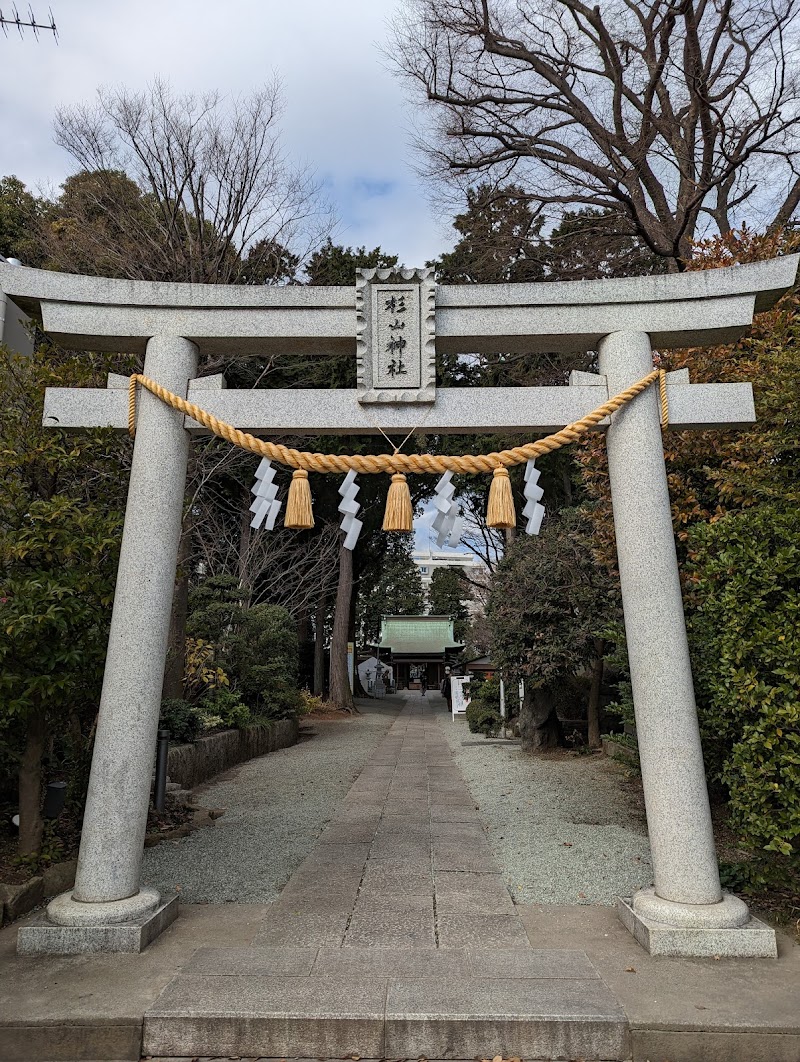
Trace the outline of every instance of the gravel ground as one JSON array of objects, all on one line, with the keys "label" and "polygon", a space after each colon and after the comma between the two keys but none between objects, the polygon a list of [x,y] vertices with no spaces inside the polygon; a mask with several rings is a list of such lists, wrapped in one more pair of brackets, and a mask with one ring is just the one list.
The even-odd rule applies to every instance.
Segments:
[{"label": "gravel ground", "polygon": [[164,842],[144,852],[143,883],[157,888],[166,896],[178,891],[185,903],[266,903],[274,901],[291,874],[304,859],[362,769],[371,752],[395,720],[399,705],[370,703],[361,715],[349,719],[312,722],[315,736],[303,738],[297,745],[246,762],[200,788],[196,801],[207,808],[228,808],[212,827],[203,828],[180,840]]},{"label": "gravel ground", "polygon": [[495,857],[516,902],[559,904],[614,904],[617,898],[652,883],[652,869],[643,807],[637,791],[625,783],[623,768],[601,755],[581,756],[561,751],[541,757],[525,756],[517,745],[494,745],[469,732],[465,722],[442,721],[456,761],[480,809]]}]

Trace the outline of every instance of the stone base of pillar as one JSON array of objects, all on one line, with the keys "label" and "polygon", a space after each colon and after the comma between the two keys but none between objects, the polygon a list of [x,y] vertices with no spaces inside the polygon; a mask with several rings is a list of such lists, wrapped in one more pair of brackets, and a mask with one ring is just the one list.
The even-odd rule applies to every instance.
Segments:
[{"label": "stone base of pillar", "polygon": [[75,899],[73,890],[63,893],[53,899],[47,907],[47,917],[51,923],[62,926],[80,926],[105,925],[131,921],[147,915],[155,910],[160,904],[160,895],[155,889],[143,888],[132,896],[119,900],[103,902],[83,902]]},{"label": "stone base of pillar", "polygon": [[719,904],[698,905],[682,904],[660,899],[652,888],[640,890],[631,898],[618,898],[617,910],[622,923],[649,954],[677,957],[718,957],[777,958],[777,945],[775,930],[750,915],[745,904],[735,896],[725,893]]},{"label": "stone base of pillar", "polygon": [[[119,912],[112,912],[112,917],[102,921],[79,922],[75,919],[65,924],[63,914],[72,907],[100,907],[113,908],[114,904],[76,904],[67,892],[51,903],[56,905],[56,913],[63,916],[58,924],[44,911],[33,918],[30,923],[19,928],[17,936],[17,953],[21,955],[110,953],[122,952],[140,953],[166,928],[177,918],[179,906],[178,896],[162,901],[157,894],[155,904],[149,904],[146,909],[122,921],[115,917]],[[152,895],[154,890],[141,890]]]}]

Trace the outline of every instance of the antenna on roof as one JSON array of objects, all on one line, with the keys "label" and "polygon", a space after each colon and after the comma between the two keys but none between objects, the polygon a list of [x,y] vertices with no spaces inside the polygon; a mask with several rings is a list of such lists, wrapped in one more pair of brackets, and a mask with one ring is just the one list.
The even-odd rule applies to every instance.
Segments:
[{"label": "antenna on roof", "polygon": [[24,29],[32,29],[35,38],[39,40],[39,31],[44,30],[53,33],[56,43],[58,43],[58,33],[53,14],[49,8],[49,23],[38,22],[29,4],[26,20],[21,17],[15,4],[12,4],[11,17],[7,17],[0,7],[0,25],[6,37],[8,37],[8,27],[16,27],[20,38],[24,38]]}]

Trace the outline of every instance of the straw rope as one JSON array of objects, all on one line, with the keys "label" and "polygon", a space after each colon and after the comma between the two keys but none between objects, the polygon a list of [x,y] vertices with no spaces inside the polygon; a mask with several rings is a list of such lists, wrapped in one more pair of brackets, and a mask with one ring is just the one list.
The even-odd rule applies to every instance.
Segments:
[{"label": "straw rope", "polygon": [[301,451],[260,439],[225,423],[196,405],[174,394],[143,374],[134,374],[130,376],[128,426],[131,436],[135,436],[137,385],[142,386],[166,404],[198,422],[219,437],[238,447],[292,468],[324,473],[356,471],[364,474],[387,473],[442,473],[449,470],[460,473],[486,473],[503,466],[510,467],[553,451],[576,441],[606,417],[620,409],[657,380],[659,384],[662,425],[668,426],[668,408],[665,370],[654,369],[644,377],[585,416],[548,436],[524,445],[488,454],[459,456],[419,454],[337,455]]}]

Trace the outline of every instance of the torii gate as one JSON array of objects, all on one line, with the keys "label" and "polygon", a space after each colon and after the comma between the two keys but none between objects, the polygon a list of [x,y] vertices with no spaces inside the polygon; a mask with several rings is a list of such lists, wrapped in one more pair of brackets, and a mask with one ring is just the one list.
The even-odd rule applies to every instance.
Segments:
[{"label": "torii gate", "polygon": [[[109,280],[0,265],[0,289],[23,310],[41,314],[44,329],[67,347],[144,353],[144,375],[243,430],[270,435],[375,433],[376,419],[387,432],[407,432],[420,422],[420,402],[430,432],[553,431],[581,417],[652,370],[652,350],[733,342],[796,281],[797,255],[749,265],[683,274],[602,281],[436,287],[425,270],[362,271],[354,289],[338,287],[231,287]],[[611,418],[606,441],[628,649],[655,884],[618,905],[623,922],[651,952],[690,955],[776,955],[774,932],[750,916],[744,903],[720,888],[687,643],[656,394],[651,388]],[[27,953],[141,949],[177,915],[177,902],[139,884],[185,483],[189,434],[201,428],[142,391],[104,680],[75,887],[49,904],[48,923],[20,929],[18,947]],[[435,389],[435,349],[448,352],[599,351],[599,374],[573,373],[569,387]],[[223,378],[196,379],[198,354],[327,354],[344,351],[358,357],[358,390],[225,391]],[[744,426],[755,420],[750,384],[690,384],[684,371],[668,375],[670,429]],[[108,389],[49,389],[45,398],[44,424],[62,428],[127,427],[127,381],[112,377]],[[410,312],[401,376],[391,361],[389,308],[394,296]]]}]

